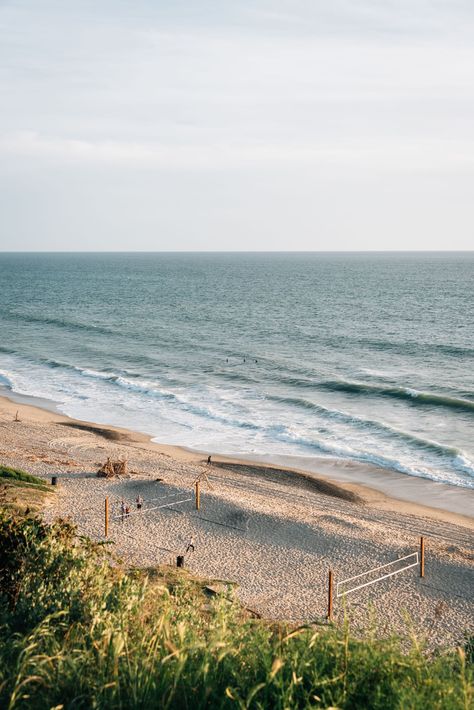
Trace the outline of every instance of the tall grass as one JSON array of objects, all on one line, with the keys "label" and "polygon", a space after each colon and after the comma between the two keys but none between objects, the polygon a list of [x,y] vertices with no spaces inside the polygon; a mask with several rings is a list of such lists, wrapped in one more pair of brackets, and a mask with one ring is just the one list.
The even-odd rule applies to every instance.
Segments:
[{"label": "tall grass", "polygon": [[417,644],[403,653],[398,640],[356,640],[348,628],[317,627],[292,629],[249,619],[228,593],[207,599],[199,583],[172,570],[126,572],[111,558],[108,547],[77,536],[73,527],[64,521],[48,526],[36,518],[14,516],[4,513],[0,516],[0,707],[5,708],[219,708],[360,708],[455,709],[472,707],[472,667],[461,649],[439,657],[428,657]]}]

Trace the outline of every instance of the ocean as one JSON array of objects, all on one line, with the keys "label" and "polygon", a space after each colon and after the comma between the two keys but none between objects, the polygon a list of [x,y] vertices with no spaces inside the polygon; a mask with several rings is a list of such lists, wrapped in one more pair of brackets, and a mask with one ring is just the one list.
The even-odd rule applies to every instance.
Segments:
[{"label": "ocean", "polygon": [[152,435],[157,441],[211,453],[313,457],[357,462],[457,486],[474,488],[474,253],[172,253],[24,254],[0,253],[0,384],[4,390],[55,401],[61,412],[80,419],[126,427]]}]

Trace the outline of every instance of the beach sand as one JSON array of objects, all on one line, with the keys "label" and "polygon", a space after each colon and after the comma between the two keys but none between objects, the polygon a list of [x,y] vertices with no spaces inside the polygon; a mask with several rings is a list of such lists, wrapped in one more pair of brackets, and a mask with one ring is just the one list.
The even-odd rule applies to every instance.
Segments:
[{"label": "beach sand", "polygon": [[[176,564],[176,556],[184,553],[191,536],[196,550],[185,555],[185,566],[196,575],[233,582],[240,602],[263,618],[310,622],[325,619],[328,570],[332,569],[336,582],[417,551],[421,534],[426,540],[426,576],[421,580],[416,566],[343,598],[335,600],[334,617],[340,621],[347,612],[356,628],[367,628],[377,617],[384,633],[407,633],[407,615],[418,633],[428,638],[430,646],[446,646],[463,642],[464,632],[474,634],[474,518],[394,498],[366,485],[337,480],[337,464],[331,477],[248,461],[213,457],[210,467],[205,462],[207,457],[183,449],[155,444],[147,436],[112,427],[74,421],[55,412],[0,397],[0,463],[21,468],[45,478],[57,475],[59,484],[44,513],[47,519],[70,517],[78,526],[79,532],[104,540],[104,497],[110,500],[109,540],[127,565]],[[124,478],[98,479],[95,472],[108,456],[114,459],[127,458],[129,474]],[[418,481],[419,500],[430,500],[430,482]],[[201,510],[195,509],[193,484],[201,476]],[[132,515],[124,521],[120,520],[120,500],[129,501]],[[463,510],[468,510],[473,491],[456,491],[466,503]],[[134,502],[138,493],[145,499],[142,512],[136,511]],[[354,581],[356,586],[378,575]],[[378,573],[394,572],[396,565]],[[21,422],[13,421],[17,409]]]}]

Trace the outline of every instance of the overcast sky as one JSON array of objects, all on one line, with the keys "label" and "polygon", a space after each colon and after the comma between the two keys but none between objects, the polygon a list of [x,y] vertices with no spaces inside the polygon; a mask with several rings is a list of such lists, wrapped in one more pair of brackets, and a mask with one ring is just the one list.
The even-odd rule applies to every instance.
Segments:
[{"label": "overcast sky", "polygon": [[474,245],[474,0],[0,0],[0,250],[247,250],[472,249]]}]

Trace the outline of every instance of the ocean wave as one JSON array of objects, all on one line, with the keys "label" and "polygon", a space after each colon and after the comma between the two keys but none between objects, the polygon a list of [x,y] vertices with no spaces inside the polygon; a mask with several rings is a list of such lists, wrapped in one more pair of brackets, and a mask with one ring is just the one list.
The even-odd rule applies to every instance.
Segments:
[{"label": "ocean wave", "polygon": [[464,461],[464,471],[474,477],[474,466],[460,449],[398,429],[384,422],[354,415],[337,409],[331,409],[302,398],[287,397],[271,395],[266,398],[286,405],[294,406],[312,411],[328,419],[338,421],[364,430],[368,429],[377,433],[385,434],[391,439],[396,438],[402,441],[416,446],[424,451],[430,451],[438,456],[447,458],[450,462],[459,467],[456,462]]},{"label": "ocean wave", "polygon": [[13,311],[4,311],[1,317],[16,322],[20,321],[29,324],[34,323],[42,325],[51,325],[73,331],[88,331],[86,332],[102,335],[117,335],[117,331],[100,326],[82,322],[63,319],[50,316],[43,316],[39,314],[29,314]]},{"label": "ocean wave", "polygon": [[459,452],[455,458],[453,463],[455,468],[460,471],[474,477],[474,463],[470,461],[467,457],[463,452]]},{"label": "ocean wave", "polygon": [[231,426],[245,429],[258,430],[259,426],[250,421],[237,419],[233,417],[225,416],[215,412],[212,408],[197,404],[190,399],[162,387],[159,387],[157,383],[143,380],[140,382],[132,381],[122,375],[111,372],[101,372],[88,369],[74,368],[81,374],[87,377],[104,381],[115,387],[138,394],[153,398],[159,401],[165,401],[172,402],[192,414],[225,424]]},{"label": "ocean wave", "polygon": [[366,345],[373,349],[383,351],[390,350],[402,355],[411,354],[421,354],[437,352],[454,357],[463,357],[470,358],[474,356],[474,349],[470,347],[458,346],[440,343],[429,343],[417,341],[405,341],[401,342],[371,339],[360,339],[362,340],[353,339],[353,344],[358,344]]},{"label": "ocean wave", "polygon": [[399,340],[389,334],[384,338],[356,336],[350,333],[325,334],[320,332],[316,332],[306,327],[300,327],[299,333],[308,345],[315,343],[333,349],[342,350],[365,349],[380,352],[391,352],[402,355],[413,355],[440,354],[458,358],[474,358],[474,348],[470,345],[466,345],[409,339]]},{"label": "ocean wave", "polygon": [[[277,410],[273,412],[274,422],[265,421],[255,420],[247,403],[242,408],[238,393],[228,398],[216,388],[206,394],[198,388],[176,391],[155,380],[150,381],[125,371],[102,370],[77,366],[55,360],[46,360],[47,365],[53,369],[63,368],[76,376],[94,380],[108,387],[115,388],[164,403],[164,408],[160,410],[166,417],[180,411],[203,420],[216,422],[227,428],[250,431],[257,441],[281,442],[335,457],[364,462],[412,475],[469,487],[474,486],[474,465],[463,451],[395,428],[381,421],[365,418],[336,409],[329,408],[304,398],[270,394],[263,398],[281,405],[279,414]],[[300,423],[296,430],[280,418],[284,412],[286,420],[290,407],[308,411],[326,419],[340,422],[351,427],[369,431],[371,436],[361,450],[344,444],[344,434],[339,432],[339,442],[327,441],[311,431],[310,421]],[[412,456],[385,456],[373,450],[377,435],[381,444],[380,435],[385,435],[390,443],[398,439],[406,446],[399,451],[408,453],[406,445],[411,445],[420,450],[434,454],[441,465],[432,465],[432,471],[424,464],[411,464],[417,459]],[[77,399],[81,399],[81,387],[76,380],[66,380],[68,389],[62,390],[62,377],[56,383],[56,389],[71,394]],[[15,380],[7,370],[0,370],[0,384],[14,389]],[[116,399],[105,393],[102,387],[96,393],[92,392],[92,398],[102,402]],[[360,387],[361,383],[336,381],[337,386]],[[457,476],[455,471],[463,474],[463,478]],[[192,418],[187,417],[187,426]],[[333,383],[322,383],[331,387]],[[143,401],[138,406],[143,409]]]},{"label": "ocean wave", "polygon": [[390,351],[402,355],[422,355],[432,353],[439,353],[452,357],[469,359],[474,357],[474,348],[467,346],[411,340],[405,340],[401,341],[385,339],[369,338],[362,338],[341,334],[336,338],[329,336],[323,337],[316,335],[307,339],[316,341],[337,349],[356,346],[382,352]]},{"label": "ocean wave", "polygon": [[474,412],[474,401],[462,398],[428,392],[419,391],[413,388],[405,387],[387,386],[341,380],[335,380],[317,383],[313,383],[313,386],[330,391],[339,391],[370,396],[376,396],[389,397],[403,400],[419,406],[425,405],[441,407],[458,410]]},{"label": "ocean wave", "polygon": [[[322,382],[315,380],[288,377],[279,379],[275,377],[275,382],[305,389],[321,389],[331,391],[339,391],[361,395],[391,397],[407,401],[416,405],[428,405],[448,408],[465,411],[474,411],[474,401],[464,398],[419,391],[412,388],[380,385],[375,384],[342,380],[333,380]],[[101,371],[90,368],[83,368],[57,360],[38,358],[38,362],[46,364],[50,367],[71,370],[86,377],[104,380],[117,384],[144,394],[153,394],[154,384],[146,385],[130,382],[129,378],[140,378],[140,375],[124,370],[118,372]],[[258,380],[250,374],[242,372],[238,373],[235,370],[231,372],[220,371],[216,374],[222,375],[228,381],[255,386],[259,384]],[[312,408],[317,409],[321,412],[332,411],[303,399],[269,396],[268,398],[296,404],[304,408]],[[167,375],[166,380],[169,385],[179,386],[180,382],[175,377],[171,378]]]},{"label": "ocean wave", "polygon": [[[146,386],[136,385],[132,380],[136,378],[137,380],[142,376],[133,372],[124,369],[117,372],[97,370],[87,367],[82,367],[69,363],[51,358],[29,356],[25,356],[14,351],[5,349],[5,353],[9,355],[13,355],[16,361],[22,364],[22,367],[29,365],[43,367],[55,370],[62,370],[85,378],[104,381],[121,384],[129,389],[135,388],[137,392],[147,393],[148,389]],[[177,378],[168,376],[160,376],[170,385],[178,386],[182,383]],[[122,382],[119,381],[123,378]]]},{"label": "ocean wave", "polygon": [[13,381],[9,378],[11,377],[10,373],[6,372],[7,371],[0,370],[0,386],[4,387],[11,390],[13,386]]},{"label": "ocean wave", "polygon": [[[276,435],[279,440],[303,446],[308,449],[326,454],[334,458],[360,462],[412,476],[426,478],[437,482],[469,488],[474,488],[474,482],[458,476],[447,476],[423,467],[416,467],[408,465],[397,459],[388,457],[372,452],[360,451],[348,446],[319,441],[296,435],[287,429]],[[474,475],[474,467],[470,467],[470,475]]]},{"label": "ocean wave", "polygon": [[[174,353],[179,352],[192,352],[196,346],[196,342],[193,338],[187,337],[181,331],[176,338],[176,333],[168,332],[167,326],[154,325],[153,332],[149,333],[143,330],[137,331],[133,328],[127,332],[121,323],[119,329],[106,327],[102,324],[97,324],[49,315],[43,315],[39,313],[29,313],[13,310],[3,310],[0,317],[6,320],[28,324],[48,325],[67,330],[72,333],[77,331],[97,335],[113,336],[121,339],[126,338],[139,338],[147,348],[159,333],[160,347],[170,347]],[[199,350],[214,353],[215,349],[214,345],[209,345],[201,341],[199,345]],[[142,359],[152,363],[156,362],[153,358],[137,355],[137,359]],[[180,366],[176,362],[173,366]],[[242,359],[246,357],[244,353]]]},{"label": "ocean wave", "polygon": [[[112,373],[95,373],[88,371],[93,375],[107,380],[112,384],[131,391],[161,400],[170,401],[191,414],[229,426],[261,432],[270,439],[285,440],[322,451],[333,452],[337,450],[340,454],[344,451],[341,446],[337,447],[302,436],[294,436],[285,424],[276,423],[271,425],[263,425],[217,412],[210,406],[198,405],[189,398],[147,382],[137,383]],[[330,418],[352,425],[373,429],[386,434],[390,437],[399,439],[444,458],[451,465],[474,478],[474,466],[461,450],[399,430],[385,423],[348,414],[339,410],[332,410],[304,399],[272,396],[271,398],[287,405],[291,404],[309,409]],[[389,459],[380,455],[358,452],[356,460],[365,461],[413,475],[424,475],[429,477],[427,473],[407,466],[395,459]]]},{"label": "ocean wave", "polygon": [[238,419],[234,417],[218,413],[209,406],[198,405],[190,399],[165,389],[156,387],[151,384],[144,383],[140,385],[129,381],[125,378],[119,377],[111,380],[112,383],[123,388],[161,400],[172,401],[181,408],[194,415],[229,426],[256,431],[260,429],[259,425],[247,420]]},{"label": "ocean wave", "polygon": [[14,349],[6,347],[7,346],[0,345],[0,352],[6,354],[10,355],[14,355],[16,351]]}]

